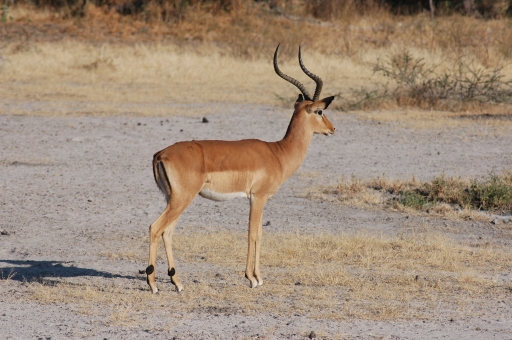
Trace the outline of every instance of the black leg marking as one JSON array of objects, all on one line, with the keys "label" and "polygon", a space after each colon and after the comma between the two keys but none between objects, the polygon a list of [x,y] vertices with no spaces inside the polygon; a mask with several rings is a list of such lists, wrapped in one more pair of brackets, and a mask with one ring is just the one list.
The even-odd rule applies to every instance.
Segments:
[{"label": "black leg marking", "polygon": [[154,271],[154,267],[153,265],[149,265],[146,270],[146,274],[149,275],[153,273]]},{"label": "black leg marking", "polygon": [[176,285],[174,279],[173,281],[173,277],[176,273],[176,271],[174,267],[168,270],[168,275],[170,276],[171,282],[172,284]]}]

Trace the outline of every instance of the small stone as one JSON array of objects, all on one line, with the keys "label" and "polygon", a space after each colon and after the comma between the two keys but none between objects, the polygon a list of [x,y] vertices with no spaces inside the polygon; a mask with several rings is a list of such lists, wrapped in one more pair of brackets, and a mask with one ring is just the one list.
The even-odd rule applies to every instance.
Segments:
[{"label": "small stone", "polygon": [[0,234],[6,236],[10,236],[11,235],[8,231],[2,230],[1,232],[0,230]]},{"label": "small stone", "polygon": [[202,118],[202,123],[207,123],[210,121],[205,117]]},{"label": "small stone", "polygon": [[314,331],[310,331],[312,332],[309,334],[309,339],[313,339],[316,338],[316,333]]}]

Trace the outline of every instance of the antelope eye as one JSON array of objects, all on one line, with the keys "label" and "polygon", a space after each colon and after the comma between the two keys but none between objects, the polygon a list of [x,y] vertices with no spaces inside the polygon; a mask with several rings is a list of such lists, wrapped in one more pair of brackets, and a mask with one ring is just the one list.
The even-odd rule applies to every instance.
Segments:
[{"label": "antelope eye", "polygon": [[321,116],[323,114],[322,111],[323,110],[320,110],[316,113]]}]

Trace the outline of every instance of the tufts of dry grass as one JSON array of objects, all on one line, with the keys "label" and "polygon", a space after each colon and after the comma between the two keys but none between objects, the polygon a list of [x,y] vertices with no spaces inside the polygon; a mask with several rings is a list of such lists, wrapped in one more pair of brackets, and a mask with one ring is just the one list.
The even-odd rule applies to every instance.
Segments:
[{"label": "tufts of dry grass", "polygon": [[414,177],[408,181],[393,180],[382,177],[364,181],[353,176],[349,181],[342,179],[337,186],[308,192],[305,196],[314,199],[323,199],[334,196],[336,200],[354,206],[382,206],[401,211],[413,212],[417,211],[459,219],[475,219],[487,221],[490,217],[477,213],[482,210],[494,213],[510,213],[512,209],[512,176],[510,171],[499,175],[490,174],[489,178],[481,181],[457,178],[446,178],[443,174],[430,182],[417,181]]},{"label": "tufts of dry grass", "polygon": [[[107,324],[139,325],[147,320],[142,316],[151,311],[179,318],[185,313],[193,312],[252,315],[264,312],[279,315],[297,314],[315,318],[339,320],[357,318],[380,320],[392,319],[431,318],[436,316],[435,308],[442,306],[458,309],[476,303],[481,299],[495,298],[507,294],[509,287],[493,279],[497,274],[509,271],[512,255],[504,250],[491,247],[470,247],[431,233],[391,237],[376,236],[363,233],[352,235],[319,235],[265,234],[261,261],[266,279],[264,286],[249,290],[243,277],[246,246],[246,234],[225,232],[215,234],[176,235],[174,244],[177,263],[196,264],[202,268],[197,272],[179,272],[187,288],[180,294],[173,293],[169,282],[159,275],[161,294],[152,295],[146,290],[144,280],[113,284],[104,278],[89,280],[85,283],[72,283],[64,280],[31,282],[26,297],[44,303],[63,303],[80,313],[103,316]],[[133,248],[128,238],[122,246]],[[140,247],[140,240],[135,240],[136,246]]]},{"label": "tufts of dry grass", "polygon": [[4,273],[4,271],[2,270],[0,270],[0,281],[6,284],[7,284],[11,281],[14,276],[16,276],[16,271],[15,273],[12,269],[8,272],[10,273]]}]

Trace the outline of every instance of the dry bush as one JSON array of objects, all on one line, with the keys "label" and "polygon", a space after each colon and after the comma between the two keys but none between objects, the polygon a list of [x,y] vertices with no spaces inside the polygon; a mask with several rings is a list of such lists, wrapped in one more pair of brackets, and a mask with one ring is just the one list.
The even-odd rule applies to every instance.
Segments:
[{"label": "dry bush", "polygon": [[[324,54],[360,57],[359,51],[386,49],[396,47],[423,50],[431,54],[440,53],[449,57],[474,56],[486,66],[493,65],[504,57],[509,58],[512,29],[508,19],[486,21],[464,16],[454,16],[433,21],[426,15],[406,16],[394,16],[368,1],[366,5],[356,1],[337,2],[333,1],[311,1],[303,5],[281,1],[256,2],[230,0],[224,4],[220,1],[192,1],[180,11],[179,20],[169,20],[166,7],[175,8],[179,0],[160,1],[148,1],[146,10],[138,16],[123,16],[116,12],[114,7],[106,5],[102,7],[86,4],[83,17],[78,20],[67,20],[60,12],[50,12],[22,4],[14,7],[9,12],[13,19],[2,27],[2,31],[19,30],[19,23],[31,33],[33,27],[46,34],[40,36],[34,31],[31,39],[61,39],[63,34],[84,37],[98,42],[113,41],[145,41],[166,40],[175,43],[193,43],[214,42],[225,48],[230,55],[254,58],[267,58],[278,42],[283,43],[283,54],[296,55],[296,47],[300,42]],[[347,12],[337,19],[327,22],[311,20],[308,15],[318,7],[327,6],[330,10],[318,10],[331,16],[338,12]],[[352,9],[361,7],[374,9],[357,11]],[[150,9],[155,6],[163,8],[163,12]],[[230,10],[216,10],[219,6]],[[62,30],[51,30],[62,25]],[[52,26],[42,25],[51,21]],[[288,11],[297,15],[287,15]],[[43,17],[37,13],[46,13]]]},{"label": "dry bush", "polygon": [[392,85],[388,83],[370,88],[365,87],[353,91],[353,98],[345,104],[349,109],[374,108],[381,106],[386,102],[395,102],[400,107],[419,107],[424,109],[451,110],[456,110],[474,103],[490,106],[498,104],[512,104],[512,80],[506,79],[503,73],[504,65],[499,65],[489,69],[474,62],[460,58],[454,61],[451,67],[443,66],[443,70],[439,71],[439,65],[426,65],[424,57],[414,58],[408,50],[390,56],[384,60],[378,60],[373,66],[374,73],[382,74]]},{"label": "dry bush", "polygon": [[[235,11],[239,8],[259,4],[263,4],[271,10],[282,11],[289,13],[301,13],[325,20],[342,19],[353,13],[363,14],[372,14],[383,11],[399,14],[417,14],[431,9],[428,1],[386,0],[382,1],[370,0],[308,0],[304,1],[290,0],[144,0],[90,0],[91,3],[97,6],[103,6],[114,7],[120,14],[133,16],[140,14],[147,15],[151,11],[159,12],[160,19],[179,17],[184,10],[190,7],[200,7],[209,12],[215,14],[221,11],[226,12]],[[509,0],[456,0],[448,2],[433,1],[437,15],[448,15],[456,13],[461,13],[470,16],[491,18],[509,16],[511,4]],[[67,11],[74,16],[79,16],[83,13],[78,10],[86,5],[86,1],[74,0],[20,0],[21,4],[34,4],[38,9],[47,8]],[[8,5],[12,5],[13,1]]]}]

